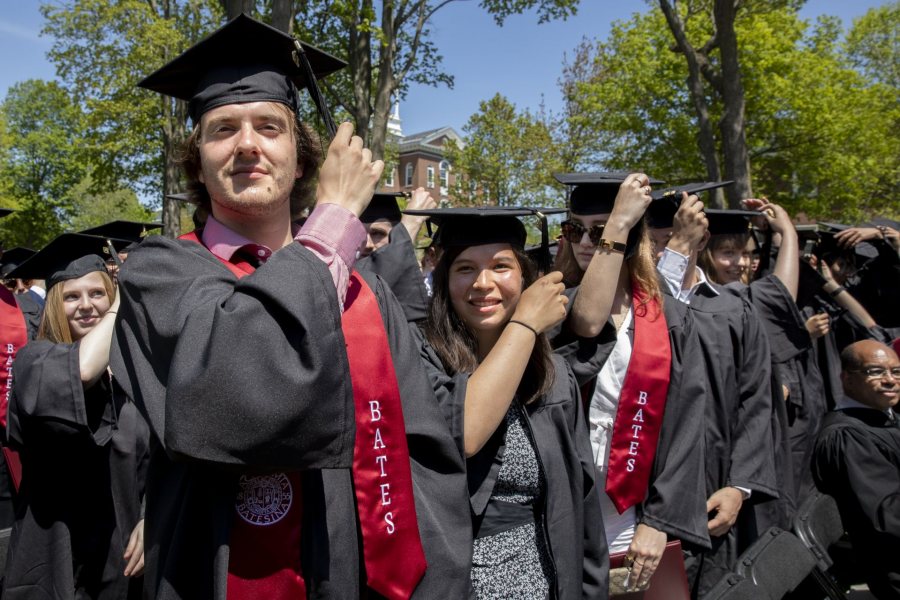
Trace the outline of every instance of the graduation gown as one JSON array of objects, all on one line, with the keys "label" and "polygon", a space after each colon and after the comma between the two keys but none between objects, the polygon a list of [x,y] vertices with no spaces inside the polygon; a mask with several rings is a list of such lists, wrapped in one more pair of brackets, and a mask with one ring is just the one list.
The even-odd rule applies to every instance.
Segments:
[{"label": "graduation gown", "polygon": [[105,372],[97,383],[85,391],[80,378],[79,344],[58,344],[36,339],[20,350],[14,363],[15,385],[9,409],[8,435],[10,445],[19,452],[24,471],[16,507],[16,521],[11,534],[3,593],[3,598],[104,599],[140,598],[141,578],[128,578],[123,575],[126,563],[123,557],[128,540],[141,515],[149,436],[147,425],[116,383]]},{"label": "graduation gown", "polygon": [[[609,561],[598,492],[593,480],[593,458],[586,424],[580,407],[578,386],[571,369],[560,356],[554,356],[555,379],[551,391],[522,408],[544,478],[545,498],[539,509],[543,531],[537,530],[547,540],[554,569],[551,590],[555,583],[555,599],[599,599],[607,598]],[[503,462],[506,428],[502,423],[481,450],[466,461],[470,508],[475,528],[483,521]],[[422,339],[422,356],[460,452],[464,457],[464,402],[469,374],[447,374],[433,349]],[[470,534],[468,557],[471,561],[471,546],[475,529]]]},{"label": "graduation gown", "polygon": [[[239,280],[205,248],[197,243],[152,236],[132,253],[119,275],[122,300],[111,365],[125,374],[125,389],[149,419],[154,444],[147,484],[146,586],[150,598],[226,598],[230,530],[240,474],[267,471],[303,471],[303,512],[301,562],[309,598],[353,599],[366,595],[351,473],[355,431],[355,413],[337,295],[328,267],[304,246],[294,242],[278,251],[255,272]],[[428,566],[414,598],[465,597],[469,589],[466,560],[468,520],[464,466],[434,396],[400,306],[382,281],[367,276],[381,310],[397,376],[407,434],[419,531]]]},{"label": "graduation gown", "polygon": [[774,441],[771,434],[773,411],[771,386],[759,383],[771,380],[771,354],[768,340],[757,312],[747,299],[730,293],[719,286],[710,284],[719,294],[706,286],[698,287],[689,302],[699,341],[698,360],[702,359],[709,387],[703,436],[706,455],[706,497],[727,486],[735,486],[751,490],[751,497],[744,502],[736,523],[726,534],[711,538],[712,549],[687,547],[686,566],[692,587],[701,597],[734,567],[741,552],[758,537],[752,506],[779,497],[775,465]]},{"label": "graduation gown", "polygon": [[848,286],[848,290],[866,309],[878,324],[888,329],[892,338],[900,337],[900,314],[897,309],[900,304],[900,256],[890,245],[881,240],[872,240],[871,244],[877,248],[879,254],[863,266],[859,271],[858,281],[853,285]]},{"label": "graduation gown", "polygon": [[[779,513],[771,513],[774,522],[760,525],[762,532],[770,525],[788,529],[794,512],[814,487],[809,467],[813,442],[827,410],[824,381],[819,370],[813,344],[805,325],[805,319],[788,291],[776,276],[770,275],[746,285],[734,284],[725,287],[733,293],[746,295],[759,313],[770,344],[774,378],[773,395],[775,399],[773,430],[775,435],[776,471],[781,477],[778,488],[782,490]],[[787,400],[783,396],[782,384],[789,389]]]},{"label": "graduation gown", "polygon": [[359,259],[354,267],[361,273],[370,272],[381,277],[399,301],[409,322],[418,321],[426,318],[429,299],[424,282],[424,277],[416,257],[414,244],[405,227],[396,224],[389,233],[389,244],[377,249],[368,256]]},{"label": "graduation gown", "polygon": [[813,474],[818,488],[836,499],[844,526],[849,533],[860,567],[865,570],[867,582],[871,591],[879,600],[900,599],[900,491],[900,427],[895,416],[892,422],[883,412],[865,408],[851,408],[828,413],[815,443],[813,458]]},{"label": "graduation gown", "polygon": [[[667,296],[663,300],[663,309],[667,323],[672,354],[668,395],[646,498],[638,508],[638,521],[664,532],[670,537],[705,548],[711,547],[707,528],[705,483],[705,449],[697,441],[703,437],[705,402],[707,383],[702,361],[698,360],[700,350],[693,319],[686,306]],[[579,386],[584,386],[593,380],[600,371],[616,343],[615,327],[611,319],[596,338],[582,338],[574,335],[565,322],[553,332],[552,341],[555,351],[565,358],[572,368]],[[571,288],[565,292],[569,297],[568,310],[573,304],[579,288]],[[592,384],[585,394],[594,392]]]}]

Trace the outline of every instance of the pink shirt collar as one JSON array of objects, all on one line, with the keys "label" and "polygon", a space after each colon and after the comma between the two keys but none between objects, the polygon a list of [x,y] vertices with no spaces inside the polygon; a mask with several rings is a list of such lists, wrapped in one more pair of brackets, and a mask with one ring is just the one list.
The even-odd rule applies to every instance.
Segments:
[{"label": "pink shirt collar", "polygon": [[[239,250],[243,249],[247,252],[258,256],[261,262],[265,262],[273,253],[271,249],[263,245],[258,244],[235,232],[217,220],[209,214],[201,235],[202,242],[215,256],[227,261],[231,261],[234,254]],[[291,226],[296,236],[299,229],[295,224]]]}]

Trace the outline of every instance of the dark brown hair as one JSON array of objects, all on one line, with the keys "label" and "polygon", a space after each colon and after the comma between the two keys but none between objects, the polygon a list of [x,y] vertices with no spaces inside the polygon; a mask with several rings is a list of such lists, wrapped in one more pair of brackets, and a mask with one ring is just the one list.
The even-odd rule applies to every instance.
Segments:
[{"label": "dark brown hair", "polygon": [[[441,360],[446,371],[450,374],[474,372],[478,365],[478,346],[473,332],[455,312],[449,295],[449,277],[451,264],[468,247],[452,247],[444,250],[433,272],[433,295],[423,329],[426,338]],[[552,351],[546,335],[542,333],[538,336],[524,374],[518,386],[518,395],[527,404],[544,394],[553,386],[554,368],[552,362]],[[522,251],[513,247],[513,251],[523,274],[523,291],[538,278],[538,266]]]},{"label": "dark brown hair", "polygon": [[[277,110],[287,118],[295,141],[298,165],[302,170],[302,176],[296,180],[290,198],[292,220],[300,217],[304,211],[315,203],[315,191],[318,173],[323,157],[320,139],[314,130],[308,125],[299,121],[293,111],[284,104],[274,103]],[[211,212],[211,200],[205,185],[198,179],[202,168],[199,148],[200,140],[199,121],[183,144],[179,160],[187,179],[187,191],[190,200],[198,205],[196,221],[205,222],[205,216]]]}]

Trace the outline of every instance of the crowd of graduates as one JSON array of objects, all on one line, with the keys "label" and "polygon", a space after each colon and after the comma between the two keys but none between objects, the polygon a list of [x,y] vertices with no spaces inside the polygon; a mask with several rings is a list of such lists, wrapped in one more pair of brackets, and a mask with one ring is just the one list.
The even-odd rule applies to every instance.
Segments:
[{"label": "crowd of graduates", "polygon": [[[773,526],[788,531],[800,507],[819,490],[835,496],[862,565],[859,577],[878,598],[900,598],[900,433],[894,411],[900,392],[900,224],[882,218],[856,227],[823,223],[796,226],[782,206],[747,198],[741,210],[712,210],[701,195],[731,182],[668,185],[641,172],[556,174],[567,191],[567,208],[437,208],[426,190],[417,189],[401,213],[395,194],[374,194],[382,169],[347,122],[336,128],[323,157],[313,130],[296,119],[298,91],[306,86],[323,107],[314,79],[340,68],[339,60],[242,15],[144,80],[141,86],[188,101],[193,131],[185,146],[186,200],[196,205],[196,230],[175,240],[150,234],[157,224],[119,222],[59,237],[37,252],[11,248],[2,254],[0,337],[6,368],[2,382],[3,464],[0,468],[0,527],[11,527],[0,598],[175,598],[600,599],[634,593],[648,600],[705,597],[733,572],[739,556]],[[415,244],[426,221],[430,244],[420,261]],[[527,219],[541,230],[541,244],[526,246]],[[559,239],[550,240],[547,217],[562,219]]]}]

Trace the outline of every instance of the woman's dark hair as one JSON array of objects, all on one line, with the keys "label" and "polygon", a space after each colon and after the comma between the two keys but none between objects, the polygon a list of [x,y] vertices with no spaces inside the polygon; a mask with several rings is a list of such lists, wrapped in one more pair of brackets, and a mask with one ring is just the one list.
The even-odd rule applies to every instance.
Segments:
[{"label": "woman's dark hair", "polygon": [[[315,131],[308,125],[299,121],[293,111],[285,105],[275,102],[276,110],[282,111],[288,120],[296,147],[298,165],[302,170],[302,176],[296,180],[290,196],[291,212],[292,219],[296,219],[315,203],[315,190],[317,182],[318,171],[323,159],[321,142]],[[205,185],[198,179],[201,171],[200,149],[200,128],[198,122],[183,144],[179,160],[187,179],[187,192],[190,200],[198,206],[194,218],[195,222],[205,223],[206,216],[211,213],[211,200]]]},{"label": "woman's dark hair", "polygon": [[[455,312],[449,295],[449,281],[450,269],[454,261],[467,247],[452,247],[444,250],[433,272],[433,295],[423,330],[426,338],[441,360],[446,371],[450,374],[474,372],[478,365],[478,350],[476,338],[471,330]],[[518,387],[518,395],[527,404],[549,391],[553,384],[554,372],[551,347],[545,334],[539,334],[525,371]],[[538,278],[538,267],[523,251],[513,247],[513,251],[523,274],[523,291]]]}]

